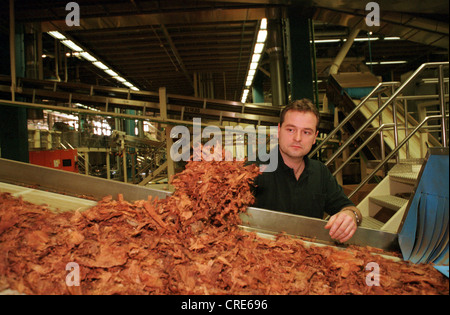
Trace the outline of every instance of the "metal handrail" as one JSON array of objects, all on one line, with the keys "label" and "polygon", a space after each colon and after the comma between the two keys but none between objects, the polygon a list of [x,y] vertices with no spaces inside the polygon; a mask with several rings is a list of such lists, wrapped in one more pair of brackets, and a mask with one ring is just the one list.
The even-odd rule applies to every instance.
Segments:
[{"label": "metal handrail", "polygon": [[[371,117],[367,119],[365,123],[350,137],[346,140],[343,144],[332,156],[332,157],[325,162],[327,166],[335,160],[354,140],[362,134],[365,130],[379,114],[393,102],[396,98],[405,88],[412,81],[425,69],[439,67],[441,75],[441,67],[450,64],[447,62],[432,62],[430,63],[424,63],[394,92],[388,100],[373,113]],[[440,95],[442,100],[443,100],[443,95]],[[442,145],[446,146],[445,141]],[[441,87],[440,91],[441,93],[443,89]],[[395,150],[392,152],[396,152],[399,150]],[[408,135],[408,139],[410,138]],[[444,118],[441,119],[445,120]]]},{"label": "metal handrail", "polygon": [[364,143],[359,146],[358,147],[338,168],[334,171],[332,175],[334,176],[339,173],[352,158],[357,155],[361,149],[366,145],[377,135],[380,130],[382,130],[387,127],[393,127],[395,123],[388,123],[380,125],[367,139],[366,139]]},{"label": "metal handrail", "polygon": [[309,158],[312,158],[330,139],[348,122],[375,93],[381,93],[382,91],[383,90],[378,91],[381,87],[385,88],[385,87],[398,85],[401,83],[399,82],[393,81],[395,82],[381,82],[376,85],[373,89],[346,117],[334,130],[330,132],[326,138],[309,154]]},{"label": "metal handrail", "polygon": [[[350,198],[356,193],[385,165],[403,146],[428,120],[440,119],[444,118],[446,118],[441,115],[435,115],[431,116],[428,116],[424,118],[422,122],[418,124],[416,128],[406,137],[405,137],[403,141],[401,141],[395,149],[391,151],[365,179],[357,186],[353,192],[348,195],[348,198]],[[445,116],[448,118],[448,115]]]}]

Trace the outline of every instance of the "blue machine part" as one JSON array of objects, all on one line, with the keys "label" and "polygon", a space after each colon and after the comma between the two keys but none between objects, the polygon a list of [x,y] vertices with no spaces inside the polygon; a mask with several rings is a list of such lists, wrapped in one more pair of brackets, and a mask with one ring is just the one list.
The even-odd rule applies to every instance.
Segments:
[{"label": "blue machine part", "polygon": [[351,98],[356,99],[361,99],[367,96],[375,87],[376,86],[371,86],[367,87],[354,87],[344,88],[344,89]]},{"label": "blue machine part", "polygon": [[448,277],[449,273],[449,161],[448,148],[438,150],[432,150],[428,153],[426,161],[422,167],[420,179],[409,207],[408,213],[399,236],[399,244],[404,259],[416,263],[434,263],[437,269]]}]

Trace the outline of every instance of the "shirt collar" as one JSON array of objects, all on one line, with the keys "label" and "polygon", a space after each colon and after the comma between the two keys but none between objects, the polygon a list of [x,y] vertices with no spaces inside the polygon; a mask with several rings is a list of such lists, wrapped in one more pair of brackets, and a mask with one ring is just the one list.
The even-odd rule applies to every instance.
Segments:
[{"label": "shirt collar", "polygon": [[[282,156],[278,146],[277,145],[278,155],[278,166],[280,166],[283,171],[293,171],[292,168],[291,168],[285,164]],[[303,157],[303,159],[305,163],[305,167],[302,174],[303,176],[303,172],[305,174],[309,173],[310,161],[309,157],[307,155]]]}]

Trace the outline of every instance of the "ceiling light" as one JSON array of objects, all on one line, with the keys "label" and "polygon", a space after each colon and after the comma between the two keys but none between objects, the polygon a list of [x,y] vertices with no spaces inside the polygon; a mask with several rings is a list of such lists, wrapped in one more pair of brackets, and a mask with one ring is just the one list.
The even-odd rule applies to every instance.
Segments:
[{"label": "ceiling light", "polygon": [[252,58],[252,62],[258,63],[259,60],[261,56],[261,54],[255,54],[257,53],[253,54]]},{"label": "ceiling light", "polygon": [[368,40],[373,41],[380,39],[377,37],[371,37],[369,38],[355,38],[354,41],[370,41]]},{"label": "ceiling light", "polygon": [[250,76],[254,76],[256,72],[256,70],[251,70],[253,69],[249,70],[248,75]]},{"label": "ceiling light", "polygon": [[117,77],[118,75],[116,72],[110,69],[105,70],[106,73],[113,77]]},{"label": "ceiling light", "polygon": [[88,53],[86,52],[81,52],[80,55],[85,59],[91,62],[93,62],[97,61],[97,59]]},{"label": "ceiling light", "polygon": [[264,43],[266,39],[267,35],[267,30],[260,30],[258,33],[257,39],[257,43]]},{"label": "ceiling light", "polygon": [[241,100],[241,103],[245,103],[249,92],[249,89],[245,89],[244,88],[243,93]]},{"label": "ceiling light", "polygon": [[75,51],[81,52],[82,50],[83,52],[83,49],[72,41],[70,40],[63,40],[60,42],[69,48]]},{"label": "ceiling light", "polygon": [[252,62],[250,65],[250,70],[256,70],[258,66],[258,63],[256,62]]},{"label": "ceiling light", "polygon": [[408,61],[401,60],[399,61],[382,61],[370,62],[366,62],[366,65],[383,65],[400,64],[406,64],[407,62]]},{"label": "ceiling light", "polygon": [[261,20],[260,29],[262,30],[266,30],[267,28],[267,20],[268,19],[264,18]]},{"label": "ceiling light", "polygon": [[139,89],[137,87],[133,86],[131,86],[130,89],[135,91],[139,91]]},{"label": "ceiling light", "polygon": [[260,53],[262,52],[264,47],[264,43],[257,43],[255,44],[254,53]]},{"label": "ceiling light", "polygon": [[[318,40],[314,40],[314,43],[330,43],[339,42],[342,40],[340,39],[320,39]],[[311,43],[313,42],[311,41],[310,41]]]},{"label": "ceiling light", "polygon": [[[325,43],[333,43],[342,42],[340,41],[346,42],[347,40],[348,39],[332,38],[330,39],[318,39],[314,40],[315,45],[316,44]],[[355,38],[354,41],[372,41],[379,40],[379,37],[373,37],[367,38],[369,37],[365,37],[363,38]],[[312,41],[309,42],[312,43]]]},{"label": "ceiling light", "polygon": [[129,87],[133,87],[133,84],[130,83],[126,81],[127,82],[123,82],[123,84]]},{"label": "ceiling light", "polygon": [[404,60],[400,60],[402,61],[380,61],[380,65],[396,64],[405,64],[408,62]]},{"label": "ceiling light", "polygon": [[119,76],[116,76],[113,78],[121,82],[126,82],[126,78],[125,80],[124,78]]},{"label": "ceiling light", "polygon": [[94,65],[103,70],[107,70],[109,68],[101,62],[97,61],[92,63],[94,64]]},{"label": "ceiling light", "polygon": [[67,38],[64,35],[57,31],[49,31],[48,34],[57,39],[61,40],[65,40]]},{"label": "ceiling light", "polygon": [[399,40],[402,38],[398,37],[385,37],[382,39],[387,40]]}]

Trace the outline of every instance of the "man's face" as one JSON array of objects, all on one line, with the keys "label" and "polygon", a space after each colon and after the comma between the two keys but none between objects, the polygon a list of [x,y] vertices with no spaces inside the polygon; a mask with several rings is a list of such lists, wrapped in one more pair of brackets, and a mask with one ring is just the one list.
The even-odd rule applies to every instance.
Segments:
[{"label": "man's face", "polygon": [[281,152],[292,158],[299,158],[308,154],[315,143],[318,132],[316,129],[317,121],[317,117],[311,112],[302,112],[294,110],[289,110],[285,115],[283,124],[278,126],[279,147]]}]

